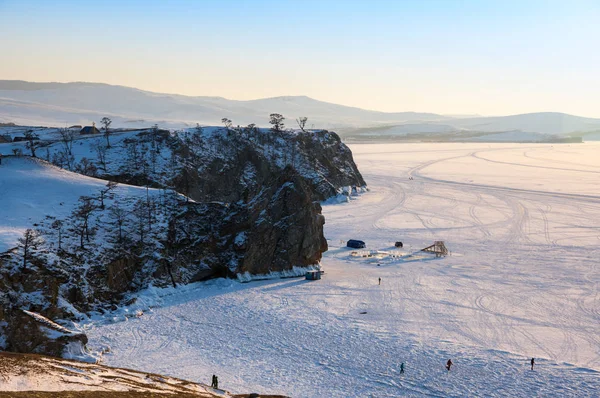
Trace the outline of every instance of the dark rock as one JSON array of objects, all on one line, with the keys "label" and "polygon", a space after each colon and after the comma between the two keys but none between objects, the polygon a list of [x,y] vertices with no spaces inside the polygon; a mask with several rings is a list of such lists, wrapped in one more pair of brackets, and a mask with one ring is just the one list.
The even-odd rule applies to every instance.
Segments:
[{"label": "dark rock", "polygon": [[[9,351],[25,353],[43,353],[47,355],[62,357],[65,353],[65,350],[81,350],[86,345],[88,340],[85,334],[70,331],[36,314],[20,311],[16,311],[8,320],[11,326],[10,331],[7,335],[7,345],[6,349]],[[73,344],[76,347],[68,347]]]}]

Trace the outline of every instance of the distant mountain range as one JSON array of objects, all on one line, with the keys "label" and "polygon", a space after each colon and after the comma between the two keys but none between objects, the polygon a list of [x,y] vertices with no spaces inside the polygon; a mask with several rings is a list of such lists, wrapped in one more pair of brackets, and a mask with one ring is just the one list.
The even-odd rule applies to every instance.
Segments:
[{"label": "distant mountain range", "polygon": [[279,113],[289,119],[287,125],[295,125],[294,119],[303,116],[309,117],[309,124],[319,128],[329,128],[345,126],[360,126],[399,123],[414,120],[432,121],[448,119],[442,115],[409,112],[391,113],[372,111],[323,102],[304,96],[288,96],[245,101],[230,100],[219,97],[193,97],[180,95],[155,93],[127,87],[95,83],[38,83],[0,80],[0,122],[9,122],[33,124],[53,124],[59,126],[67,124],[89,124],[105,116],[112,117],[114,125],[140,127],[155,123],[165,126],[195,126],[196,124],[219,125],[222,118],[230,118],[234,124],[246,125],[252,123],[267,127],[270,113]]},{"label": "distant mountain range", "polygon": [[0,123],[55,126],[98,123],[103,116],[112,118],[114,127],[145,127],[155,123],[162,127],[173,128],[201,125],[219,125],[222,118],[230,118],[235,125],[255,124],[267,127],[269,113],[279,113],[287,117],[287,127],[295,127],[294,119],[303,116],[309,117],[308,127],[333,129],[340,130],[343,135],[366,137],[372,136],[393,137],[449,134],[473,136],[473,133],[525,133],[544,136],[581,136],[591,132],[600,131],[600,119],[579,117],[567,114],[550,112],[493,117],[453,117],[431,113],[399,112],[390,113],[367,110],[319,101],[305,96],[289,96],[243,101],[231,100],[219,97],[194,97],[181,95],[156,93],[128,87],[96,83],[38,83],[0,79]]}]

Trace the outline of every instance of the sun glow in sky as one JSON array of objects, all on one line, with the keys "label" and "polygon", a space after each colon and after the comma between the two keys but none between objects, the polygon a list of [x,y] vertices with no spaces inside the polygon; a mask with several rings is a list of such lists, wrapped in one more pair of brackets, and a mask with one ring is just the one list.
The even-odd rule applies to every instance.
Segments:
[{"label": "sun glow in sky", "polygon": [[68,1],[0,0],[0,78],[36,81],[89,81],[130,86],[152,91],[203,96],[221,96],[233,99],[250,99],[286,95],[306,95],[320,100],[384,111],[420,111],[450,114],[475,114],[494,115],[544,111],[557,111],[600,118],[600,1],[513,1],[459,0],[371,1],[200,0],[196,1]]}]

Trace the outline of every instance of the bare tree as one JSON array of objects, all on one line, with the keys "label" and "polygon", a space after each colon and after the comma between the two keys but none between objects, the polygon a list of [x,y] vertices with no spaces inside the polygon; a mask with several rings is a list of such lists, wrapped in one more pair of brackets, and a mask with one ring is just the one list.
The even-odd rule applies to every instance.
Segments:
[{"label": "bare tree", "polygon": [[24,134],[24,136],[27,142],[25,147],[31,151],[31,156],[35,158],[36,156],[35,150],[41,146],[41,143],[38,136],[32,131],[34,130],[27,130]]},{"label": "bare tree", "polygon": [[111,119],[107,117],[103,117],[100,122],[103,126],[104,134],[105,139],[106,137],[107,144],[107,148],[111,148],[109,140],[110,130],[109,128],[112,122],[112,120]]},{"label": "bare tree", "polygon": [[39,246],[43,242],[38,231],[31,229],[27,229],[24,233],[22,237],[18,239],[18,245],[23,251],[23,269],[26,269],[28,261],[32,258],[32,251],[36,250]]},{"label": "bare tree", "polygon": [[96,143],[92,145],[92,149],[96,152],[97,158],[97,160],[103,171],[106,172],[107,170],[107,151],[108,147],[98,142],[96,142]]},{"label": "bare tree", "polygon": [[97,168],[94,163],[85,157],[83,157],[80,162],[75,168],[76,172],[87,176],[96,177],[97,175]]},{"label": "bare tree", "polygon": [[149,193],[149,188],[146,184],[146,203],[148,215],[148,228],[149,232],[152,232],[153,214],[153,210],[155,207],[155,202],[153,198],[151,200]]},{"label": "bare tree", "polygon": [[85,248],[84,241],[84,237],[86,242],[90,241],[91,230],[89,224],[89,222],[92,212],[96,209],[93,203],[93,199],[91,197],[83,196],[79,198],[79,206],[74,210],[73,215],[77,221],[77,228],[80,238],[80,248],[83,249]]},{"label": "bare tree", "polygon": [[146,179],[148,179],[150,163],[149,165],[147,157],[149,150],[147,143],[142,143],[140,146],[140,161],[138,164],[138,169],[142,171],[141,172],[142,176]]},{"label": "bare tree", "polygon": [[255,138],[258,131],[258,129],[255,124],[251,123],[243,129],[246,137],[246,139],[250,140],[253,138]]},{"label": "bare tree", "polygon": [[51,225],[51,228],[57,231],[58,235],[58,251],[60,252],[62,249],[62,238],[64,231],[64,221],[56,219]]},{"label": "bare tree", "polygon": [[104,188],[100,190],[100,196],[99,194],[100,202],[100,208],[103,209],[105,208],[104,199],[108,197],[108,198],[112,198],[111,191],[115,189],[116,188],[118,184],[116,182],[110,181],[109,180]]},{"label": "bare tree", "polygon": [[167,257],[165,260],[165,267],[170,278],[173,286],[175,289],[177,286],[172,271],[173,263],[177,261],[179,255],[179,251],[177,241],[177,233],[175,221],[174,219],[170,219],[168,225],[167,238],[167,242],[166,246],[167,250]]},{"label": "bare tree", "polygon": [[53,153],[52,158],[52,163],[57,166],[62,168],[66,168],[70,170],[74,170],[73,164],[75,160],[74,156],[70,155],[63,148],[58,151]]},{"label": "bare tree", "polygon": [[145,243],[146,228],[147,212],[147,207],[146,202],[140,199],[134,204],[133,213],[135,225],[139,238],[139,244],[143,247]]},{"label": "bare tree", "polygon": [[150,154],[150,160],[151,170],[154,175],[156,172],[156,167],[158,159],[159,151],[158,147],[157,147],[154,149],[150,150],[149,156]]},{"label": "bare tree", "polygon": [[70,156],[72,156],[72,148],[74,139],[76,135],[75,131],[68,129],[64,128],[66,129],[61,129],[59,130],[60,138],[60,142],[61,142],[66,153]]},{"label": "bare tree", "polygon": [[140,173],[147,177],[148,163],[146,157],[147,149],[148,151],[147,145],[136,140],[126,143],[126,168],[128,173]]},{"label": "bare tree", "polygon": [[123,243],[124,238],[123,233],[124,226],[127,221],[127,216],[128,214],[126,210],[120,207],[118,202],[115,202],[110,208],[110,213],[111,217],[115,220],[115,224],[117,225],[118,233],[118,238],[117,242],[120,244]]},{"label": "bare tree", "polygon": [[283,131],[284,127],[284,122],[283,122],[285,119],[282,115],[277,113],[272,113],[274,114],[270,114],[270,120],[269,122],[272,126],[271,130],[278,133]]},{"label": "bare tree", "polygon": [[150,132],[151,145],[152,149],[153,152],[158,153],[160,150],[159,146],[160,142],[160,138],[159,133],[160,132],[158,124],[154,124]]},{"label": "bare tree", "polygon": [[181,184],[179,188],[180,188],[182,192],[185,196],[187,202],[189,201],[189,197],[191,189],[191,174],[187,167],[184,166],[182,170],[181,171],[180,180]]},{"label": "bare tree", "polygon": [[296,120],[296,121],[300,128],[302,132],[306,132],[305,127],[308,120],[308,118],[306,117],[301,117],[297,119]]},{"label": "bare tree", "polygon": [[292,135],[292,137],[290,141],[291,147],[291,163],[292,167],[296,169],[298,164],[297,157],[298,159],[298,140],[296,135]]},{"label": "bare tree", "polygon": [[231,120],[227,118],[222,118],[221,121],[224,125],[227,131],[230,131],[233,125]]}]

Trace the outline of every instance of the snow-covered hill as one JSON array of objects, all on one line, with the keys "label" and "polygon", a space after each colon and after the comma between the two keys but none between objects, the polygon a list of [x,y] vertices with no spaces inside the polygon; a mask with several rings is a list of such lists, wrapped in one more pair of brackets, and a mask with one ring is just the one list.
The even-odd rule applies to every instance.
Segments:
[{"label": "snow-covered hill", "polygon": [[583,132],[597,130],[600,128],[600,119],[582,117],[556,112],[542,112],[540,113],[534,113],[517,115],[494,117],[481,117],[453,120],[452,124],[457,127],[474,131],[493,132],[499,132],[519,130],[525,132],[534,132],[557,135],[565,135],[570,133]]},{"label": "snow-covered hill", "polygon": [[[70,172],[37,160],[26,157],[10,157],[4,156],[0,169],[0,190],[1,194],[0,203],[0,253],[16,247],[18,238],[22,237],[25,230],[39,224],[48,216],[60,219],[68,218],[82,196],[94,197],[98,195],[100,191],[106,188],[107,181]],[[146,188],[120,184],[113,191],[117,198],[146,198]],[[151,189],[149,193],[154,196],[159,194],[157,190]]]},{"label": "snow-covered hill", "polygon": [[[66,129],[34,129],[39,138],[0,143],[2,162],[0,168],[0,259],[0,349],[63,356],[70,353],[70,341],[58,338],[28,316],[26,309],[70,328],[70,322],[127,302],[130,294],[151,286],[179,285],[221,276],[249,278],[253,275],[276,273],[299,274],[307,267],[315,267],[326,250],[320,201],[359,189],[365,184],[352,159],[351,153],[335,133],[324,131],[270,131],[253,128],[198,128],[179,131],[149,130],[112,132],[111,136],[85,135]],[[21,128],[2,127],[9,137],[19,137],[23,132]],[[83,334],[76,339],[85,345],[86,338]]]},{"label": "snow-covered hill", "polygon": [[462,119],[457,118],[444,121],[434,121],[423,123],[406,123],[395,125],[342,129],[343,136],[350,140],[370,141],[377,140],[432,141],[443,142],[452,141],[475,142],[557,142],[568,138],[574,142],[580,137],[585,140],[600,129],[600,119],[586,118],[560,113],[545,112],[510,116],[466,118]]}]

